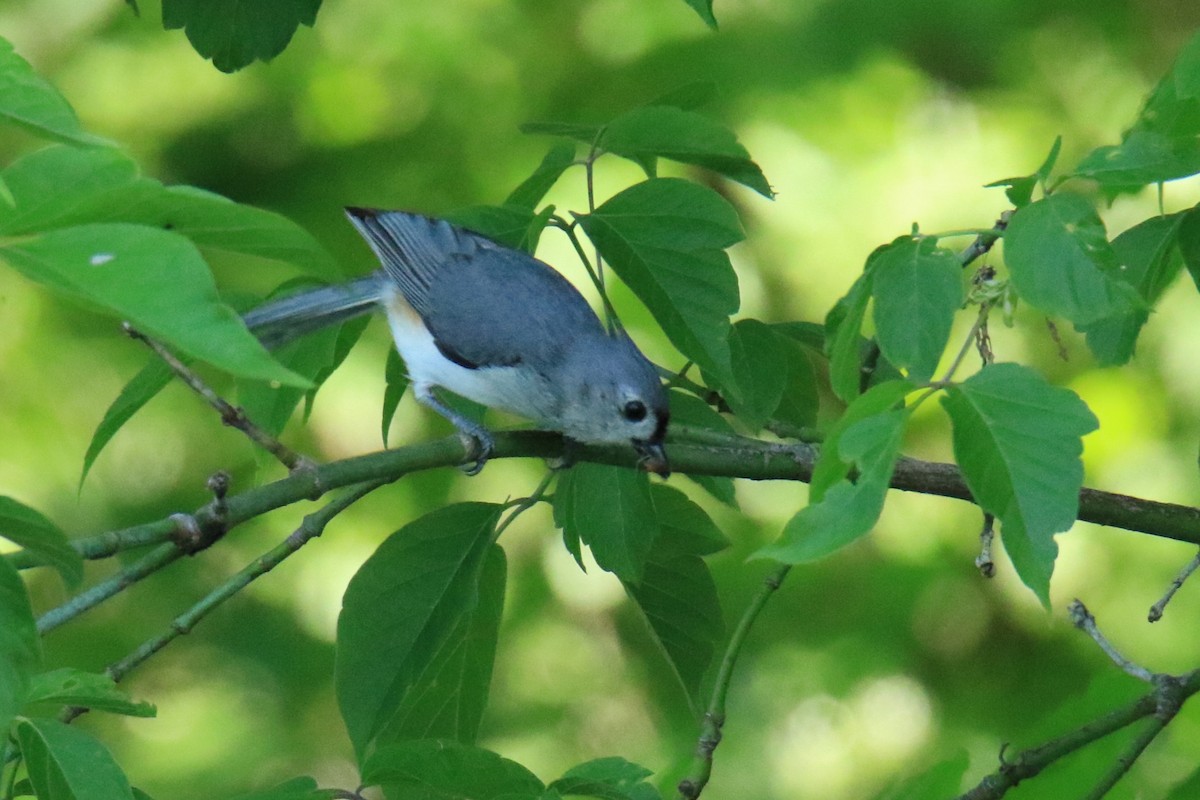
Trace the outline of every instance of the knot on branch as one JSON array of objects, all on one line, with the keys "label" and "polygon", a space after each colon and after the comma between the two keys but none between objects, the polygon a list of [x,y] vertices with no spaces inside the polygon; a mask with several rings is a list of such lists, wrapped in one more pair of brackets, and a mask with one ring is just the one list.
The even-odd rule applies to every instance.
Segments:
[{"label": "knot on branch", "polygon": [[191,515],[179,513],[170,515],[170,520],[176,525],[169,538],[181,552],[190,556],[205,550],[223,537],[227,530],[223,515],[211,514]]}]

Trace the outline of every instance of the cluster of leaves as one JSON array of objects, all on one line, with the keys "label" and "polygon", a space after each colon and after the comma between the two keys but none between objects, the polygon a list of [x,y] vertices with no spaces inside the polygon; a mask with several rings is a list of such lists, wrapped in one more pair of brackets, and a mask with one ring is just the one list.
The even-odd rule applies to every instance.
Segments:
[{"label": "cluster of leaves", "polygon": [[[224,72],[235,72],[258,60],[267,62],[286,48],[300,25],[311,27],[315,24],[322,0],[277,0],[264,4],[245,3],[240,0],[162,0],[162,25],[167,30],[182,29],[198,54],[211,61],[216,68]],[[713,29],[717,24],[712,7],[712,0],[683,0]],[[137,13],[137,0],[126,0],[127,4]]]},{"label": "cluster of leaves", "polygon": [[[721,195],[701,183],[657,174],[660,159],[708,169],[768,197],[771,187],[733,133],[694,110],[702,94],[689,89],[628,112],[605,125],[534,123],[526,131],[560,138],[531,176],[500,205],[464,209],[454,221],[531,252],[548,225],[587,236],[605,262],[640,299],[699,379],[680,374],[670,395],[676,430],[712,436],[812,428],[818,419],[818,369],[844,410],[825,433],[808,503],[758,556],[790,564],[821,558],[867,533],[880,514],[913,409],[938,393],[951,422],[955,457],[979,506],[1001,522],[1005,545],[1023,581],[1046,603],[1056,551],[1053,535],[1072,525],[1082,479],[1081,440],[1097,423],[1080,399],[1018,363],[989,364],[963,381],[954,380],[971,340],[951,348],[954,318],[968,305],[978,330],[993,307],[1014,297],[1078,327],[1101,362],[1127,361],[1152,304],[1185,262],[1197,273],[1196,210],[1148,220],[1110,242],[1094,207],[1084,197],[1050,190],[1057,149],[1033,175],[1001,181],[1017,209],[1003,234],[1008,275],[982,294],[965,291],[964,258],[917,231],[878,248],[823,326],[730,319],[739,307],[738,281],[725,251],[744,236],[736,211]],[[215,286],[206,261],[217,255],[286,261],[321,281],[337,274],[329,256],[302,230],[283,218],[187,187],[168,187],[139,175],[126,155],[83,131],[64,100],[0,39],[1,117],[60,143],[27,155],[0,171],[0,260],[49,289],[129,321],[176,350],[239,378],[241,402],[270,430],[279,431],[354,345],[362,324],[346,323],[271,354],[262,348]],[[495,654],[507,570],[499,538],[503,506],[466,502],[442,508],[406,525],[387,539],[350,582],[338,626],[337,694],[364,785],[381,785],[389,796],[554,798],[576,796],[645,800],[658,796],[644,768],[617,758],[587,762],[546,785],[522,766],[476,746]],[[728,544],[704,510],[683,493],[631,470],[583,463],[560,476],[553,498],[554,519],[573,555],[587,544],[600,567],[620,577],[695,704],[723,634],[722,614],[704,557]],[[42,670],[35,624],[21,579],[6,559],[0,561],[0,727],[13,732],[3,751],[24,760],[26,775],[8,795],[132,797],[134,792],[99,742],[46,716],[67,705],[146,715],[100,676]],[[1113,192],[1194,173],[1187,146],[1200,132],[1200,67],[1193,42],[1120,146],[1090,155],[1068,178],[1091,178]],[[542,203],[548,190],[568,171],[611,155],[638,163],[647,178],[568,218]],[[52,524],[32,510],[6,499],[0,509],[0,533],[53,562],[70,582],[79,580],[78,559]],[[88,454],[89,465],[106,442],[168,379],[163,367],[150,365],[131,382],[107,414]],[[335,796],[300,778],[254,797],[278,800]],[[384,430],[404,389],[402,367],[389,359]],[[730,478],[695,478],[721,502],[737,504]],[[178,25],[202,3],[163,4]],[[937,785],[959,779],[956,775],[943,764]]]}]

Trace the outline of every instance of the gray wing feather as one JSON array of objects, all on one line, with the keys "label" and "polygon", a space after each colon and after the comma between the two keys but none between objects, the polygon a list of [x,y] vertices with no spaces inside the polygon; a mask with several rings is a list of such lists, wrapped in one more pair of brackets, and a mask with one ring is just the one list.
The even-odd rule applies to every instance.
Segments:
[{"label": "gray wing feather", "polygon": [[544,374],[558,367],[564,349],[582,336],[605,335],[602,326],[587,302],[567,280],[543,262],[442,221],[402,212],[347,209],[348,215],[378,255],[388,278],[393,279],[406,299],[421,316],[441,350],[460,364],[478,367],[523,364]]}]

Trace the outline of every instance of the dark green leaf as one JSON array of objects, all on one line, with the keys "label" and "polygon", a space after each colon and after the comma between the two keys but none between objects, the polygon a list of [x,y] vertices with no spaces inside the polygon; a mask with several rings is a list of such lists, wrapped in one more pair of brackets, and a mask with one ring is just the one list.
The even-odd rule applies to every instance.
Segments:
[{"label": "dark green leaf", "polygon": [[267,61],[282,52],[300,24],[312,27],[322,0],[274,0],[268,3],[248,3],[241,0],[162,0],[162,24],[166,30],[183,28],[194,49],[222,72],[234,72],[257,60]]},{"label": "dark green leaf", "polygon": [[861,331],[871,293],[871,283],[873,275],[869,268],[870,264],[868,259],[868,266],[851,287],[847,294],[837,301],[826,317],[826,345],[830,363],[830,375],[831,387],[836,395],[845,402],[849,403],[859,394],[862,381]]},{"label": "dark green leaf", "polygon": [[696,81],[669,91],[652,100],[648,105],[661,105],[672,106],[685,110],[692,110],[711,102],[717,95],[717,85],[711,81]]},{"label": "dark green leaf", "polygon": [[84,458],[80,482],[81,487],[99,454],[116,433],[148,402],[168,385],[173,374],[169,366],[162,359],[152,358],[126,385],[106,411],[93,436]]},{"label": "dark green leaf", "polygon": [[363,764],[362,779],[365,786],[381,785],[391,800],[536,800],[545,789],[541,781],[526,768],[491,751],[441,740],[417,740],[386,745],[375,752]]},{"label": "dark green leaf", "polygon": [[107,749],[98,741],[79,727],[66,725],[55,720],[22,718],[16,725],[15,733],[32,784],[40,800],[133,800],[133,794],[126,777]]},{"label": "dark green leaf", "polygon": [[649,105],[634,109],[616,118],[605,128],[600,140],[601,149],[640,162],[659,157],[710,169],[750,188],[769,198],[774,195],[759,166],[752,161],[748,152],[739,142],[732,131],[709,117],[671,105]]},{"label": "dark green leaf", "polygon": [[118,688],[114,680],[106,674],[91,673],[68,667],[36,675],[31,679],[26,697],[26,706],[41,703],[48,703],[63,706],[80,706],[95,710],[137,717],[156,717],[156,706],[147,702],[135,702],[123,691]]},{"label": "dark green leaf", "polygon": [[744,238],[734,207],[710,189],[681,179],[664,178],[641,182],[609,199],[592,214],[578,218],[582,227],[617,273],[650,310],[670,340],[685,355],[720,382],[726,391],[734,383],[728,343],[729,315],[736,311],[740,302],[736,276],[723,249]]},{"label": "dark green leaf", "polygon": [[717,22],[712,11],[713,0],[684,0],[701,18],[710,28],[717,29]]},{"label": "dark green leaf", "polygon": [[409,384],[406,367],[396,348],[389,348],[385,366],[385,390],[383,402],[382,427],[383,444],[387,447],[390,428],[400,401]]},{"label": "dark green leaf", "polygon": [[12,720],[22,707],[30,678],[38,670],[41,660],[41,648],[27,592],[19,574],[7,558],[0,557],[0,731],[7,731]]},{"label": "dark green leaf", "polygon": [[1200,768],[1197,768],[1186,778],[1181,782],[1175,785],[1168,794],[1164,798],[1164,800],[1193,800],[1197,797],[1200,797]]},{"label": "dark green leaf", "polygon": [[434,738],[454,740],[463,744],[474,744],[488,697],[504,600],[507,568],[504,552],[498,545],[489,548],[479,579],[478,598],[473,607],[464,612],[455,627],[441,644],[400,703],[393,716],[381,729],[376,739],[376,747],[395,741]]},{"label": "dark green leaf", "polygon": [[336,790],[320,790],[316,781],[310,777],[297,777],[266,790],[239,795],[232,800],[331,800],[342,795]]},{"label": "dark green leaf", "polygon": [[602,126],[596,125],[556,122],[529,122],[519,126],[520,131],[527,134],[538,134],[558,136],[579,140],[589,145],[593,143],[602,130]]},{"label": "dark green leaf", "polygon": [[1075,176],[1093,179],[1107,187],[1122,189],[1169,181],[1190,176],[1200,171],[1200,144],[1192,138],[1174,138],[1155,130],[1133,130],[1126,134],[1121,144],[1098,147],[1087,155],[1075,169]]},{"label": "dark green leaf", "polygon": [[[885,410],[868,415],[842,429],[834,442],[825,442],[821,459],[836,458],[847,473],[852,465],[858,470],[854,481],[844,478],[819,488],[815,474],[810,503],[790,520],[777,541],[757,551],[755,556],[770,558],[786,563],[800,563],[819,559],[854,541],[869,532],[879,517],[899,452],[910,410]],[[876,399],[887,399],[912,387],[886,383],[867,392],[851,408],[868,406],[875,405]],[[826,452],[832,449],[836,452],[827,456]]]},{"label": "dark green leaf", "polygon": [[956,255],[937,246],[934,238],[905,236],[878,250],[871,259],[873,312],[880,349],[892,364],[907,370],[914,381],[925,382],[932,377],[948,341],[954,316],[963,303],[962,268]]},{"label": "dark green leaf", "polygon": [[583,462],[575,465],[561,475],[554,496],[554,517],[556,525],[564,530],[564,535],[580,540],[589,546],[598,565],[629,583],[640,583],[650,550],[660,534],[647,473],[626,468]]},{"label": "dark green leaf", "polygon": [[208,362],[235,375],[307,387],[309,382],[277,363],[242,323],[239,315],[221,301],[207,267],[193,245],[183,237],[160,229],[128,224],[94,224],[53,231],[32,239],[11,241],[0,246],[0,257],[31,279],[72,297],[98,305],[130,320],[139,330],[192,356]]},{"label": "dark green leaf", "polygon": [[532,253],[536,250],[541,234],[553,209],[536,214],[530,209],[512,205],[498,206],[477,206],[461,209],[446,216],[449,221],[512,248]]},{"label": "dark green leaf", "polygon": [[573,767],[547,787],[563,796],[577,796],[603,798],[603,800],[658,800],[662,797],[655,788],[643,779],[652,774],[650,770],[619,757],[607,757],[593,760]]},{"label": "dark green leaf", "polygon": [[1059,193],[1038,201],[1016,212],[1004,235],[1005,259],[1009,267],[1013,284],[1023,299],[1048,314],[1063,316],[1077,325],[1085,325],[1100,319],[1124,314],[1143,306],[1135,291],[1119,278],[1120,268],[1117,257],[1107,240],[1103,224],[1090,204],[1080,196]]},{"label": "dark green leaf", "polygon": [[522,208],[533,211],[561,176],[575,161],[575,146],[568,143],[559,143],[551,148],[533,174],[519,185],[506,199],[504,205]]},{"label": "dark green leaf", "polygon": [[107,144],[106,140],[88,133],[83,130],[73,110],[63,96],[48,82],[38,75],[24,59],[16,53],[11,43],[0,36],[0,119],[21,127],[39,136],[87,145]]},{"label": "dark green leaf", "polygon": [[479,576],[501,507],[492,504],[468,503],[447,506],[416,520],[390,536],[363,565],[348,585],[338,623],[335,681],[342,716],[361,763],[375,735],[391,720],[440,650],[477,601]]},{"label": "dark green leaf", "polygon": [[775,331],[801,345],[818,353],[826,353],[826,326],[820,323],[799,321],[775,323],[772,326]]},{"label": "dark green leaf", "polygon": [[1185,214],[1179,228],[1178,235],[1179,249],[1185,265],[1198,289],[1200,289],[1200,206]]},{"label": "dark green leaf", "polygon": [[[678,430],[689,427],[733,435],[735,433],[729,422],[707,403],[694,395],[673,389],[669,394],[672,430]],[[738,508],[733,480],[727,477],[702,475],[687,475],[688,478],[698,484],[718,500],[734,508]]]},{"label": "dark green leaf", "polygon": [[[1178,247],[1181,227],[1195,212],[1161,217],[1152,217],[1119,235],[1111,244],[1122,266],[1120,278],[1135,289],[1147,308],[1152,307],[1178,274],[1182,264]],[[1106,318],[1082,327],[1088,345],[1101,365],[1117,365],[1129,361],[1134,354],[1136,341],[1142,327],[1149,318],[1149,310],[1138,309],[1115,317]]]},{"label": "dark green leaf", "polygon": [[1030,368],[1015,364],[990,364],[963,383],[949,389],[941,402],[952,418],[954,454],[974,499],[1001,522],[1004,545],[1020,578],[1048,606],[1049,584],[1057,551],[1054,534],[1068,530],[1076,519],[1083,474],[1081,437],[1099,427],[1096,418],[1074,392],[1052,386]]},{"label": "dark green leaf", "polygon": [[1056,138],[1049,153],[1037,171],[1030,175],[1005,179],[987,184],[985,188],[1002,186],[1006,187],[1006,196],[1013,205],[1018,208],[1024,207],[1030,203],[1034,189],[1040,183],[1044,186],[1048,180],[1061,150],[1062,136]]},{"label": "dark green leaf", "polygon": [[876,800],[931,800],[951,797],[957,795],[964,775],[969,765],[969,758],[966,750],[959,750],[952,759],[937,764],[918,775],[907,779],[880,795]]},{"label": "dark green leaf", "polygon": [[682,493],[664,486],[654,486],[652,494],[661,532],[647,558],[642,580],[638,584],[625,583],[627,590],[645,616],[691,701],[698,704],[701,682],[724,631],[721,611],[716,587],[707,565],[700,556],[728,545],[724,537],[701,508],[690,501]]},{"label": "dark green leaf", "polygon": [[730,331],[729,346],[737,393],[728,397],[728,402],[740,420],[752,431],[758,431],[778,408],[787,387],[788,373],[785,366],[787,358],[785,344],[769,326],[757,320],[748,319],[736,322]]},{"label": "dark green leaf", "polygon": [[13,542],[38,556],[42,562],[56,569],[69,587],[76,587],[83,578],[83,565],[81,557],[71,546],[66,534],[49,519],[36,510],[6,496],[0,496],[0,536]]},{"label": "dark green leaf", "polygon": [[773,415],[778,421],[800,428],[808,428],[816,425],[820,401],[820,393],[815,370],[808,349],[790,338],[783,338],[783,353],[786,366],[786,380],[784,392],[780,402]]}]

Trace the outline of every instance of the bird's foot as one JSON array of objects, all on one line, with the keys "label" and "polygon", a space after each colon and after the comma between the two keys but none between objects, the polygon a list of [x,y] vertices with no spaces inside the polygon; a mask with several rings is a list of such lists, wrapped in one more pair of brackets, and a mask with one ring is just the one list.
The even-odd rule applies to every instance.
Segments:
[{"label": "bird's foot", "polygon": [[459,436],[467,452],[468,461],[459,467],[466,475],[471,476],[479,474],[492,454],[494,447],[494,441],[488,432],[480,427],[469,431],[460,429]]}]

